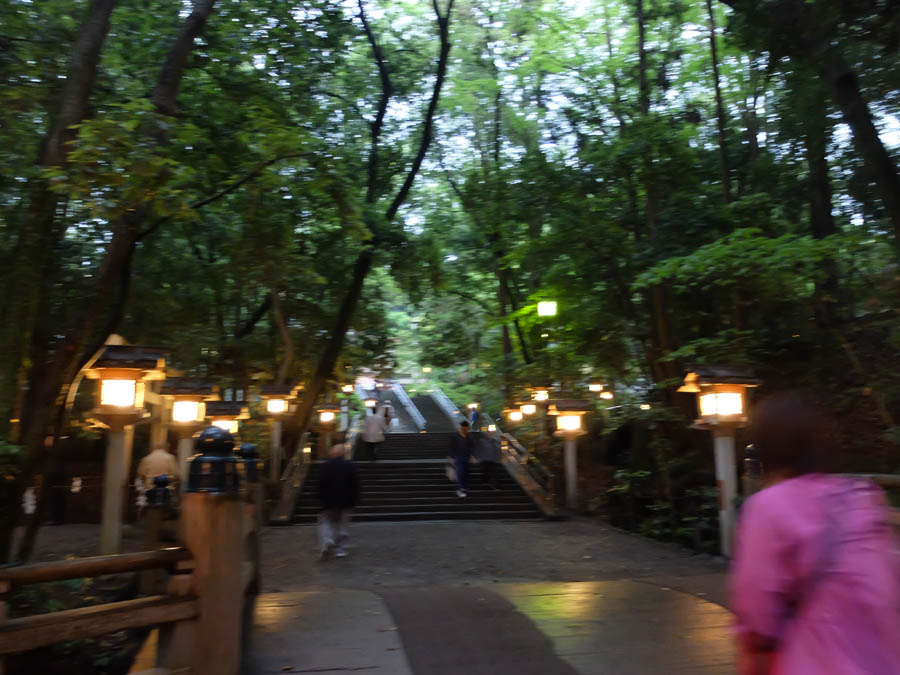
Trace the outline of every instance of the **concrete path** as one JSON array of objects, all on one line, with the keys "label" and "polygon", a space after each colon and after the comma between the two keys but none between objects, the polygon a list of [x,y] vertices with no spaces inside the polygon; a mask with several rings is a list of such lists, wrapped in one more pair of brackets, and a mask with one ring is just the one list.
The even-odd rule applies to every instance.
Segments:
[{"label": "concrete path", "polygon": [[253,651],[250,657],[251,672],[257,675],[267,675],[279,673],[315,673],[371,671],[395,675],[412,675],[393,619],[380,598],[371,592],[341,589],[330,589],[304,592],[265,594],[258,599],[254,623]]},{"label": "concrete path", "polygon": [[588,521],[561,523],[377,523],[353,526],[349,558],[316,563],[314,530],[310,527],[269,528],[263,536],[265,595],[260,599],[253,661],[256,673],[367,672],[403,675],[641,675],[648,673],[727,675],[735,672],[730,614],[724,607],[724,569],[720,563]]}]

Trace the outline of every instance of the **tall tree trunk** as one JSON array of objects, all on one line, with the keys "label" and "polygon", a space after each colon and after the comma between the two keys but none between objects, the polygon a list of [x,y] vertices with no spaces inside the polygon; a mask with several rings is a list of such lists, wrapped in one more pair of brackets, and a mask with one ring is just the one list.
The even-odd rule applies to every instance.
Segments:
[{"label": "tall tree trunk", "polygon": [[709,36],[711,60],[713,75],[716,105],[717,125],[719,140],[719,148],[722,186],[725,203],[731,203],[731,182],[726,133],[726,119],[720,83],[719,63],[717,46],[715,17],[712,0],[706,0],[709,22]]},{"label": "tall tree trunk", "polygon": [[864,161],[879,191],[886,214],[893,227],[895,247],[900,251],[900,174],[893,159],[881,141],[866,100],[863,96],[855,73],[835,46],[827,49],[816,64],[846,122],[852,128],[854,144]]},{"label": "tall tree trunk", "polygon": [[[652,322],[653,349],[654,357],[650,366],[658,382],[671,378],[677,369],[676,365],[660,360],[673,349],[664,288],[658,284],[649,289],[647,294]],[[652,248],[656,248],[658,244],[658,223],[659,199],[653,160],[654,147],[651,141],[645,141],[645,148],[643,154],[643,164],[645,199],[644,227]],[[639,86],[639,109],[644,122],[650,119],[650,93],[648,72],[649,68],[646,45],[646,24],[643,0],[636,0],[636,10],[638,25]]]},{"label": "tall tree trunk", "polygon": [[[809,88],[810,103],[805,114],[805,127],[804,141],[807,162],[810,223],[811,234],[816,239],[823,239],[837,232],[832,212],[832,194],[827,157],[827,144],[831,125],[827,118],[828,107],[824,89],[813,84]],[[839,288],[837,265],[833,259],[826,259],[823,264],[825,274],[824,279],[817,283],[816,321],[820,328],[827,329],[834,325]]]},{"label": "tall tree trunk", "polygon": [[284,350],[284,354],[282,360],[275,382],[277,384],[285,384],[288,380],[293,361],[294,351],[293,343],[285,315],[277,291],[272,290],[270,296],[273,315],[280,334]]}]

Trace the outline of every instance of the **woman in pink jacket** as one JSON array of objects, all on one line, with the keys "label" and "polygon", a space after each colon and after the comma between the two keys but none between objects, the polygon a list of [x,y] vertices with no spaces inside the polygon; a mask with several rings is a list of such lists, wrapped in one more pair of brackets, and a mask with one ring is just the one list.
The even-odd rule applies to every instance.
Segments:
[{"label": "woman in pink jacket", "polygon": [[743,504],[730,583],[732,606],[738,621],[741,675],[900,675],[900,550],[883,492],[869,481],[825,474],[834,436],[831,424],[811,401],[802,394],[788,393],[773,396],[756,409],[751,434],[766,476],[767,487]]}]

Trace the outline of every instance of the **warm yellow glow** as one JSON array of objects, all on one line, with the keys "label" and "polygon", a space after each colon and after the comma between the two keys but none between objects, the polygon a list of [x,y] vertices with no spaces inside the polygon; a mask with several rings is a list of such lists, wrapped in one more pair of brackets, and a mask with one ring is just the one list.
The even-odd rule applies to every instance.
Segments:
[{"label": "warm yellow glow", "polygon": [[476,402],[474,402],[467,405],[470,410],[474,410],[478,408],[479,406],[480,405]]},{"label": "warm yellow glow", "polygon": [[201,403],[197,401],[179,400],[174,402],[172,410],[172,418],[174,422],[183,423],[187,423],[197,421],[201,418],[200,411]]},{"label": "warm yellow glow", "polygon": [[521,406],[521,412],[525,415],[531,415],[535,413],[537,409],[535,404],[529,404],[525,404]]},{"label": "warm yellow glow", "polygon": [[603,384],[601,383],[590,383],[588,388],[590,392],[595,392],[593,393],[601,392],[603,389]]},{"label": "warm yellow glow", "polygon": [[488,432],[495,432],[496,430],[496,425],[492,424],[489,424],[487,428]]},{"label": "warm yellow glow", "polygon": [[640,404],[640,409],[643,410],[649,410],[651,409],[651,405],[646,403],[642,404]]},{"label": "warm yellow glow", "polygon": [[239,424],[237,420],[220,419],[213,421],[213,425],[228,432],[232,434],[237,434],[239,430]]},{"label": "warm yellow glow", "polygon": [[730,416],[741,415],[743,411],[743,407],[742,394],[732,392],[730,393],[709,393],[700,395],[699,400],[701,416],[705,417],[710,416]]},{"label": "warm yellow glow", "polygon": [[320,422],[324,424],[330,423],[334,421],[335,417],[335,413],[332,411],[322,411],[319,416]]},{"label": "warm yellow glow", "polygon": [[600,398],[606,400],[611,400],[615,397],[614,396],[613,392],[609,391],[604,391],[600,393]]},{"label": "warm yellow glow", "polygon": [[580,430],[581,426],[581,415],[575,415],[562,413],[557,418],[557,428],[562,431],[567,431],[571,432]]},{"label": "warm yellow glow", "polygon": [[422,372],[426,374],[428,374],[432,372],[432,367],[427,367],[427,366],[422,368]]},{"label": "warm yellow glow", "polygon": [[549,398],[549,390],[536,390],[533,395],[534,400],[539,402],[543,401],[547,401]]},{"label": "warm yellow glow", "polygon": [[312,451],[311,446],[308,445],[303,447],[303,454],[306,455],[310,455]]},{"label": "warm yellow glow", "polygon": [[366,408],[372,408],[376,407],[377,401],[378,400],[374,399],[368,398],[370,399],[365,399],[364,403]]},{"label": "warm yellow glow", "polygon": [[508,417],[511,422],[518,422],[522,421],[523,417],[523,413],[520,411],[512,411],[508,413]]},{"label": "warm yellow glow", "polygon": [[351,384],[347,384],[342,387],[342,392],[346,394],[350,394],[353,393],[354,389],[353,385]]},{"label": "warm yellow glow", "polygon": [[280,414],[285,412],[287,408],[287,399],[267,399],[266,403],[267,407],[267,412],[270,414]]},{"label": "warm yellow glow", "polygon": [[132,379],[105,379],[101,381],[101,388],[100,401],[101,405],[109,405],[119,407],[135,407],[137,385],[136,381]]},{"label": "warm yellow glow", "polygon": [[554,317],[557,313],[557,301],[540,301],[537,306],[537,313],[539,317]]}]

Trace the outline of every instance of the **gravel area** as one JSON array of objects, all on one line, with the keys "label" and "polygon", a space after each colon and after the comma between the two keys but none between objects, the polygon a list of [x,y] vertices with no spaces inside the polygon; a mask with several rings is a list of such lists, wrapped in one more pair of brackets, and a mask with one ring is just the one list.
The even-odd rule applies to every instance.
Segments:
[{"label": "gravel area", "polygon": [[653,541],[589,520],[577,519],[561,522],[460,521],[408,523],[363,523],[351,525],[349,557],[319,563],[314,526],[269,527],[261,538],[264,555],[263,590],[267,592],[299,590],[313,585],[375,590],[384,587],[411,586],[452,586],[518,582],[638,579],[690,592],[724,605],[725,564],[705,556],[698,556],[677,547]]},{"label": "gravel area", "polygon": [[[652,541],[585,518],[560,522],[470,521],[372,523],[351,524],[348,558],[319,562],[315,526],[303,525],[267,528],[262,534],[263,592],[296,591],[314,586],[374,590],[384,587],[453,586],[546,581],[590,581],[620,579],[638,579],[695,594],[724,605],[725,563],[669,544]],[[34,561],[97,555],[100,528],[95,525],[46,526],[40,531]],[[129,527],[124,542],[124,551],[141,550],[141,532]]]}]

